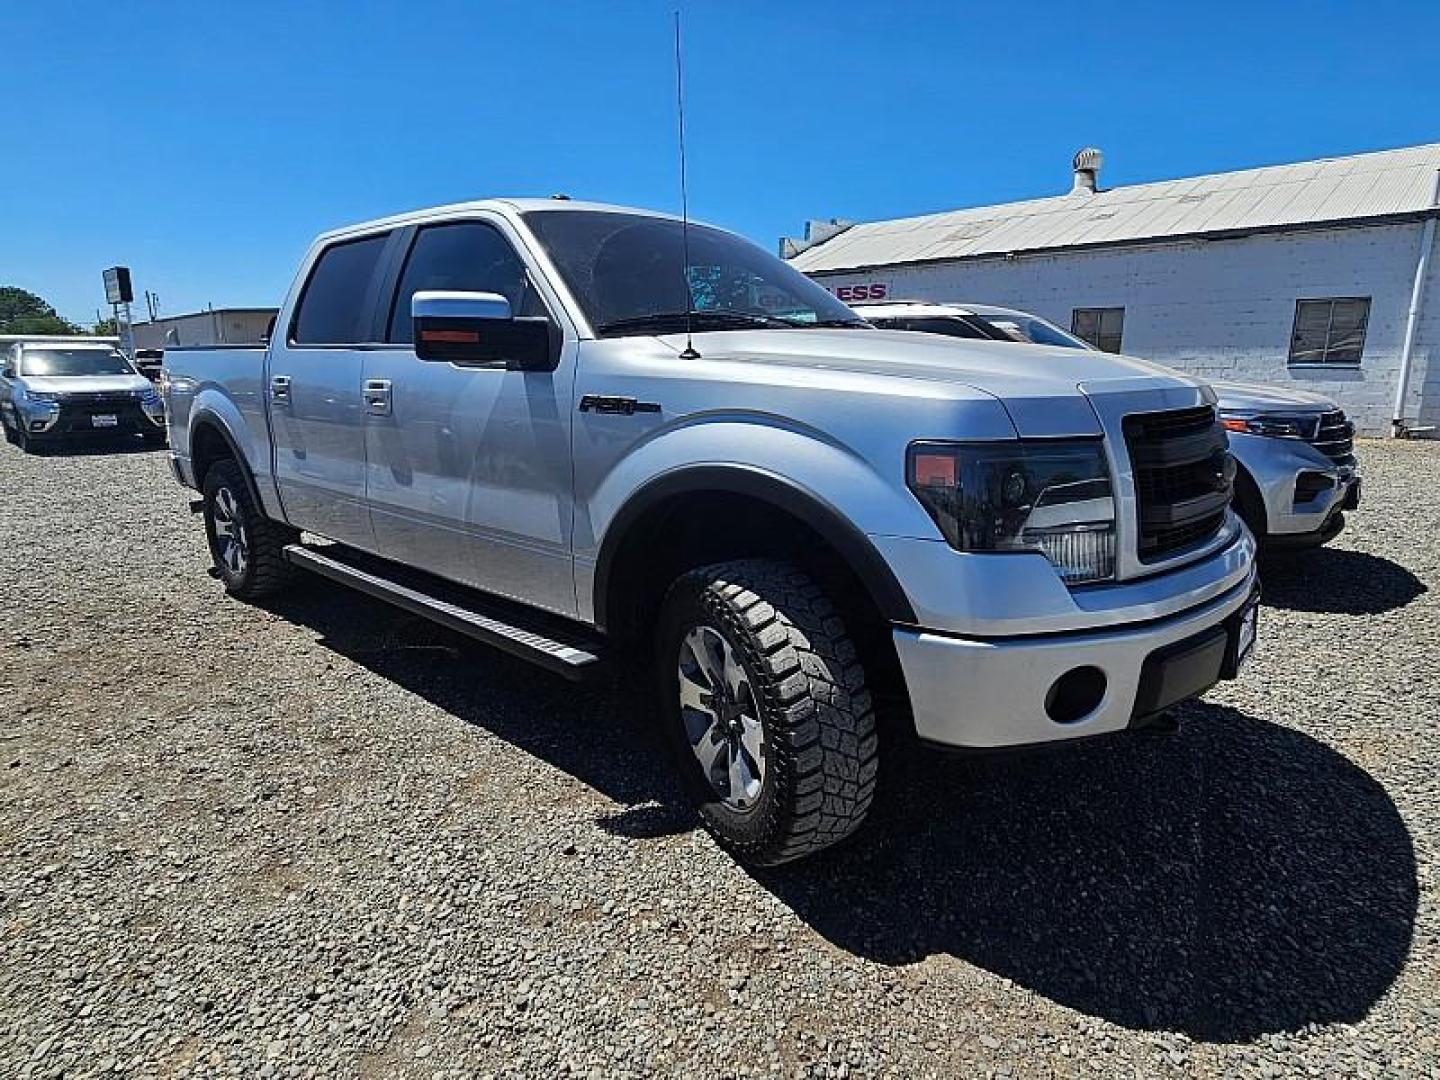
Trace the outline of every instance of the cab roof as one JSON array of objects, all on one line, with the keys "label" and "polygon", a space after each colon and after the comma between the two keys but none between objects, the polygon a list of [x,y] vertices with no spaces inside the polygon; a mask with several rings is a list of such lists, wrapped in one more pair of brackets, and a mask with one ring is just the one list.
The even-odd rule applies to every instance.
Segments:
[{"label": "cab roof", "polygon": [[[639,208],[595,202],[573,200],[567,197],[524,197],[520,198],[501,198],[467,201],[414,210],[350,225],[322,233],[316,242],[325,242],[353,235],[371,232],[481,211],[520,214],[536,211],[581,211],[618,213],[680,221],[679,215]],[[692,220],[691,224],[702,225],[707,223]]]}]

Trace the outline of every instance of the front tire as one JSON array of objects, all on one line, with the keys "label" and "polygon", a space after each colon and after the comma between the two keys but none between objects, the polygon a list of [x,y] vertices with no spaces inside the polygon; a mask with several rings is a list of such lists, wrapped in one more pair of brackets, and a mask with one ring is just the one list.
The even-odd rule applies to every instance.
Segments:
[{"label": "front tire", "polygon": [[873,710],[862,667],[840,616],[818,585],[803,572],[783,562],[755,559],[713,565],[686,574],[672,586],[661,610],[656,659],[663,721],[675,747],[685,787],[708,830],[723,847],[748,864],[771,865],[806,857],[845,839],[861,826],[872,801],[878,767],[878,744]]},{"label": "front tire", "polygon": [[204,519],[208,543],[217,575],[229,593],[243,599],[256,599],[275,593],[287,583],[293,572],[283,555],[283,547],[296,539],[294,531],[263,516],[251,496],[240,466],[231,459],[216,462],[206,473],[203,484]]},{"label": "front tire", "polygon": [[1264,540],[1268,532],[1267,515],[1263,498],[1256,483],[1249,473],[1242,466],[1238,469],[1234,485],[1232,503],[1235,511],[1259,542]]}]

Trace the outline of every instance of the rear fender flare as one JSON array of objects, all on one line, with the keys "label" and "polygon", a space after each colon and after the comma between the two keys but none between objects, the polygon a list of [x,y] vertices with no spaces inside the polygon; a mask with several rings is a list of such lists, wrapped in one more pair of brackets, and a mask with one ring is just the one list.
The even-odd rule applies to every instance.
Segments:
[{"label": "rear fender flare", "polygon": [[[197,437],[203,432],[214,431],[228,447],[229,453],[239,467],[249,494],[255,505],[266,512],[267,503],[262,497],[248,457],[243,451],[240,443],[230,428],[218,414],[208,409],[198,409],[193,412],[187,442],[192,464]],[[203,478],[197,471],[195,475],[195,483],[203,488]]]}]

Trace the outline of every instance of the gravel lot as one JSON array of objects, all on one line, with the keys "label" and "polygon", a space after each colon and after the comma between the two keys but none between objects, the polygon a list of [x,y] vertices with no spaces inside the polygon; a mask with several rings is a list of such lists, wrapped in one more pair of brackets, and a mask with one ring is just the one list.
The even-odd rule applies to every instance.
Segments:
[{"label": "gravel lot", "polygon": [[1185,711],[1178,735],[1133,737],[1021,757],[906,759],[907,779],[850,849],[795,867],[749,874],[694,830],[633,694],[575,687],[318,580],[261,609],[227,599],[207,573],[202,533],[158,453],[106,453],[30,458],[0,446],[0,1075],[539,1076],[1363,1074],[1440,1076],[1440,780],[1440,446],[1364,444],[1368,503],[1333,548],[1267,568],[1261,647],[1244,678]]}]

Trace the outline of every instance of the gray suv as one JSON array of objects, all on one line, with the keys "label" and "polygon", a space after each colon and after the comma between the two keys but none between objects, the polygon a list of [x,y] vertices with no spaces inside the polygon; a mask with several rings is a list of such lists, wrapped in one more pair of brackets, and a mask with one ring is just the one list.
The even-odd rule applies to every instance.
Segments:
[{"label": "gray suv", "polygon": [[[1237,466],[1234,507],[1255,535],[1270,548],[1296,548],[1322,545],[1344,529],[1344,511],[1358,507],[1361,483],[1353,450],[1354,427],[1333,401],[1315,393],[1260,385],[1220,381],[1210,383],[1218,396],[1218,407]],[[852,308],[875,327],[926,332],[962,338],[1003,340],[1096,351],[1092,345],[1036,315],[994,305],[893,302]]]}]

